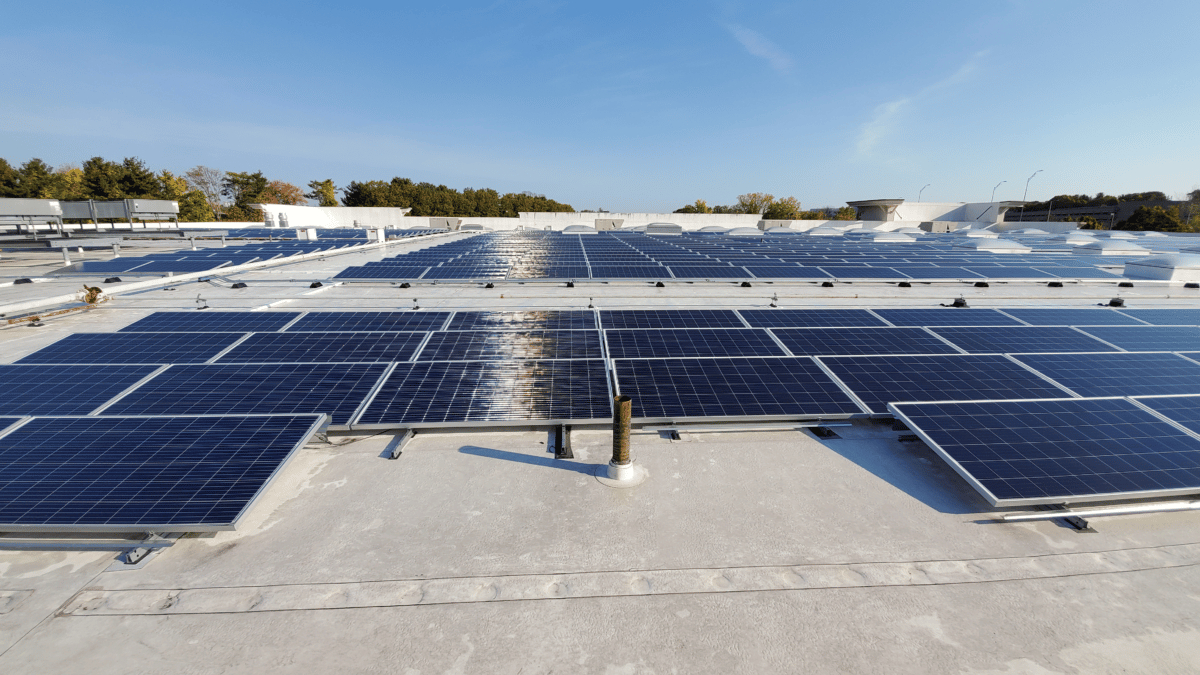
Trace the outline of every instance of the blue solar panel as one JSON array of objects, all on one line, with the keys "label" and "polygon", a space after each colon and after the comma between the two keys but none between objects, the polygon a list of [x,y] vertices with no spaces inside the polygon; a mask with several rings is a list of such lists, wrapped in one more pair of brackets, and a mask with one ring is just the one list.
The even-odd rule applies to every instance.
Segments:
[{"label": "blue solar panel", "polygon": [[745,263],[744,268],[757,278],[813,278],[828,279],[830,276],[817,267],[803,267],[798,265],[782,264],[767,264]]},{"label": "blue solar panel", "polygon": [[785,352],[766,330],[745,328],[696,328],[692,329],[618,329],[604,331],[610,358],[690,357],[709,356],[787,356]]},{"label": "blue solar panel", "polygon": [[601,310],[601,324],[604,329],[639,328],[715,328],[719,327],[740,328],[746,326],[733,310],[674,310],[660,309],[658,310]]},{"label": "blue solar panel", "polygon": [[863,410],[808,357],[750,357],[746,358],[700,358],[626,359],[614,361],[620,393],[632,397],[632,417],[644,419],[670,419],[716,417],[822,417],[861,414]]},{"label": "blue solar panel", "polygon": [[980,279],[984,275],[958,267],[909,266],[897,266],[897,269],[913,279]]},{"label": "blue solar panel", "polygon": [[933,308],[917,308],[913,309],[877,309],[873,311],[892,324],[902,326],[991,326],[1022,325],[1018,321],[991,309]]},{"label": "blue solar panel", "polygon": [[599,265],[592,263],[590,267],[591,273],[591,278],[614,278],[649,279],[672,278],[666,267],[655,265],[634,266],[624,265]]},{"label": "blue solar panel", "polygon": [[0,402],[0,415],[77,415],[90,413],[115,396],[156,370],[156,366],[99,366],[25,365],[0,365],[0,389],[5,393]]},{"label": "blue solar panel", "polygon": [[335,275],[335,279],[358,278],[411,280],[420,278],[430,268],[423,266],[376,266],[372,267],[363,266],[347,268]]},{"label": "blue solar panel", "polygon": [[139,274],[170,272],[184,273],[208,271],[229,265],[231,261],[214,259],[194,259],[176,261],[156,260],[140,266],[129,272]]},{"label": "blue solar panel", "polygon": [[1153,396],[1149,397],[1140,397],[1135,400],[1175,422],[1195,432],[1200,433],[1200,396],[1168,396],[1162,397]]},{"label": "blue solar panel", "polygon": [[179,414],[279,414],[324,413],[332,415],[333,424],[344,425],[387,370],[388,364],[340,364],[222,364],[173,366],[141,386],[105,410],[105,414]]},{"label": "blue solar panel", "polygon": [[842,327],[865,326],[887,326],[885,322],[867,310],[852,309],[745,309],[737,311],[750,325],[758,327]]},{"label": "blue solar panel", "polygon": [[1045,398],[1064,396],[1065,392],[1001,355],[964,355],[822,357],[821,361],[875,413],[887,413],[887,403],[915,401]]},{"label": "blue solar panel", "polygon": [[118,273],[127,272],[150,263],[152,261],[142,258],[124,258],[104,261],[83,261],[74,264],[74,271],[81,273],[93,273],[97,274],[104,273]]},{"label": "blue solar panel", "polygon": [[698,278],[702,279],[723,278],[750,278],[750,274],[740,267],[735,267],[724,265],[673,265],[668,267],[675,278]]},{"label": "blue solar panel", "polygon": [[986,327],[937,327],[930,329],[969,353],[1057,352],[1112,352],[1118,349],[1067,327],[1025,326],[990,326]]},{"label": "blue solar panel", "polygon": [[1186,326],[1105,326],[1103,327],[1087,327],[1079,329],[1091,335],[1130,351],[1183,351],[1200,350],[1200,327]]},{"label": "blue solar panel", "polygon": [[1111,309],[1072,309],[1062,308],[1058,309],[1038,308],[1005,308],[1001,311],[1027,323],[1037,326],[1096,326],[1119,325],[1143,325],[1139,321]]},{"label": "blue solar panel", "polygon": [[204,363],[227,347],[243,337],[243,333],[221,333],[199,332],[195,333],[80,333],[72,334],[19,360],[20,364],[61,364],[82,363],[87,364]]},{"label": "blue solar panel", "polygon": [[776,328],[772,331],[794,355],[866,355],[889,354],[954,354],[959,352],[922,328],[910,327],[843,327],[839,328]]},{"label": "blue solar panel", "polygon": [[421,361],[444,360],[501,360],[518,358],[529,359],[579,359],[604,357],[599,334],[597,330],[506,330],[502,331],[454,331],[433,333],[427,345],[423,348],[419,357]]},{"label": "blue solar panel", "polygon": [[1008,506],[1187,493],[1200,490],[1200,440],[1123,399],[1063,399],[1047,401],[969,402],[898,404],[893,407],[905,424],[918,433],[992,504]]},{"label": "blue solar panel", "polygon": [[1154,325],[1200,325],[1200,309],[1122,309],[1122,313]]},{"label": "blue solar panel", "polygon": [[287,333],[304,332],[340,332],[389,331],[429,331],[441,328],[450,316],[450,312],[422,311],[392,312],[329,312],[310,312],[287,329]]},{"label": "blue solar panel", "polygon": [[1170,353],[1092,353],[1088,354],[1015,354],[1016,358],[1083,397],[1110,396],[1138,396],[1160,394],[1200,394],[1200,364]]},{"label": "blue solar panel", "polygon": [[990,279],[1017,278],[1017,279],[1032,278],[1036,279],[1053,278],[1055,275],[1030,267],[984,266],[964,266],[964,269],[973,272]]},{"label": "blue solar panel", "polygon": [[386,362],[411,360],[428,333],[424,332],[298,332],[255,333],[218,359],[218,363],[253,363],[284,362],[303,363],[334,362]]},{"label": "blue solar panel", "polygon": [[254,312],[214,311],[203,311],[177,312],[156,312],[121,329],[121,332],[261,332],[278,330],[300,316],[300,312]]},{"label": "blue solar panel", "polygon": [[869,267],[865,265],[843,266],[821,265],[821,269],[833,277],[841,279],[869,278],[876,279],[894,279],[905,280],[910,278],[905,274],[888,267]]},{"label": "blue solar panel", "polygon": [[453,279],[504,279],[507,275],[508,267],[464,267],[440,266],[431,268],[422,278],[446,280]]},{"label": "blue solar panel", "polygon": [[119,417],[37,417],[0,438],[0,528],[34,530],[169,531],[173,528],[189,531],[231,529],[291,454],[317,430],[321,416],[301,416],[125,418]]},{"label": "blue solar panel", "polygon": [[560,330],[569,329],[593,329],[597,328],[594,310],[532,310],[528,311],[457,311],[446,330],[468,330],[485,329],[489,330],[526,329]]},{"label": "blue solar panel", "polygon": [[526,265],[510,270],[508,278],[535,279],[541,278],[552,279],[569,279],[590,278],[590,272],[588,266],[582,265]]},{"label": "blue solar panel", "polygon": [[354,425],[439,425],[455,423],[495,423],[537,420],[585,421],[612,418],[611,404],[603,359],[576,360],[441,361],[398,364]]},{"label": "blue solar panel", "polygon": [[1098,269],[1094,267],[1039,267],[1038,269],[1059,278],[1068,279],[1121,279],[1121,276]]}]

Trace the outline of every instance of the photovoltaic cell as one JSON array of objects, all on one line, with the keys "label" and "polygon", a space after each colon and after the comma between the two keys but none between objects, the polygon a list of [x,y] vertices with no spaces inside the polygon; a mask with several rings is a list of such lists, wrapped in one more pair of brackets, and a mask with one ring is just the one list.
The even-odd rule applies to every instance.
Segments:
[{"label": "photovoltaic cell", "polygon": [[675,278],[750,278],[750,274],[740,267],[735,267],[724,265],[674,265],[669,268]]},{"label": "photovoltaic cell", "polygon": [[1014,357],[1080,395],[1086,397],[1111,396],[1141,396],[1159,394],[1200,394],[1200,365],[1177,355],[1166,353],[1093,353],[1089,354],[1021,354]]},{"label": "photovoltaic cell", "polygon": [[1200,396],[1169,396],[1167,397],[1140,397],[1135,399],[1140,403],[1195,432],[1200,433]]},{"label": "photovoltaic cell", "polygon": [[74,366],[52,365],[0,365],[0,388],[5,394],[0,400],[0,415],[87,415],[118,394],[156,370],[157,366]]},{"label": "photovoltaic cell", "polygon": [[833,277],[841,279],[862,278],[893,279],[906,280],[910,276],[888,267],[870,267],[865,265],[843,266],[822,265],[821,269]]},{"label": "photovoltaic cell", "polygon": [[1112,327],[1086,327],[1081,330],[1100,339],[1130,351],[1181,351],[1200,350],[1200,327],[1188,326],[1114,326]]},{"label": "photovoltaic cell", "polygon": [[867,310],[855,309],[745,309],[737,311],[750,325],[758,327],[843,327],[868,326],[884,326],[888,324]]},{"label": "photovoltaic cell", "polygon": [[409,280],[420,278],[429,268],[422,266],[384,266],[368,266],[348,267],[333,277],[337,279],[356,278],[375,279],[386,279]]},{"label": "photovoltaic cell", "polygon": [[1027,326],[991,326],[987,327],[937,327],[930,329],[968,352],[977,353],[1058,352],[1114,352],[1118,349],[1067,327]]},{"label": "photovoltaic cell", "polygon": [[232,529],[245,510],[294,451],[316,430],[320,416],[300,416],[123,418],[119,417],[38,417],[0,438],[0,529],[57,530],[148,531],[178,528],[186,531]]},{"label": "photovoltaic cell", "polygon": [[839,328],[777,328],[772,331],[794,355],[868,355],[891,354],[955,354],[959,352],[922,328],[910,327],[843,327]]},{"label": "photovoltaic cell", "polygon": [[896,267],[909,277],[913,279],[980,279],[984,275],[959,267],[940,267],[928,266],[922,267],[910,266]]},{"label": "photovoltaic cell", "polygon": [[821,361],[875,413],[887,413],[887,403],[916,401],[1044,398],[1061,397],[1067,393],[1003,356],[991,355],[960,355],[821,357]]},{"label": "photovoltaic cell", "polygon": [[1200,325],[1200,309],[1124,309],[1120,312],[1154,325]]},{"label": "photovoltaic cell", "polygon": [[893,324],[900,326],[1009,326],[1022,325],[1018,321],[991,309],[933,308],[915,308],[911,309],[876,309],[874,312]]},{"label": "photovoltaic cell", "polygon": [[975,487],[991,504],[1008,506],[1107,499],[1117,497],[1145,497],[1196,491],[1200,486],[1200,441],[1124,399],[1062,399],[1046,401],[964,402],[898,404],[893,407],[905,424],[929,441],[934,450]]},{"label": "photovoltaic cell", "polygon": [[243,333],[75,333],[20,359],[17,364],[59,364],[82,363],[88,364],[203,363],[243,337]]},{"label": "photovoltaic cell", "polygon": [[715,328],[720,327],[741,328],[746,326],[733,310],[661,310],[601,310],[600,320],[603,328],[608,329],[637,328]]},{"label": "photovoltaic cell", "polygon": [[376,384],[389,365],[383,364],[211,364],[173,366],[138,388],[106,410],[105,414],[119,415],[255,414],[281,414],[324,413],[332,415],[332,424],[344,425]]},{"label": "photovoltaic cell", "polygon": [[1038,279],[1053,278],[1055,275],[1030,267],[986,266],[966,266],[963,268],[990,279],[1019,278],[1017,279],[1031,278]]},{"label": "photovoltaic cell", "polygon": [[629,266],[621,265],[598,265],[594,263],[590,266],[591,278],[603,279],[607,278],[614,279],[620,278],[639,279],[660,279],[671,278],[670,273],[666,267],[655,265]]},{"label": "photovoltaic cell", "polygon": [[446,330],[472,330],[541,329],[546,330],[585,329],[596,329],[595,312],[588,310],[538,310],[534,311],[457,311]]},{"label": "photovoltaic cell", "polygon": [[457,331],[435,332],[418,357],[422,361],[447,360],[562,359],[604,358],[599,331],[594,330],[549,330]]},{"label": "photovoltaic cell", "polygon": [[766,330],[743,328],[703,329],[615,329],[604,331],[610,358],[690,357],[707,356],[787,356],[784,351]]},{"label": "photovoltaic cell", "polygon": [[374,331],[429,331],[441,328],[450,316],[450,312],[422,311],[392,312],[330,312],[310,312],[287,329],[287,333],[304,332],[351,332]]},{"label": "photovoltaic cell", "polygon": [[1001,311],[1027,323],[1037,326],[1090,326],[1145,325],[1137,320],[1111,309],[1082,309],[1014,308],[1003,308]]},{"label": "photovoltaic cell", "polygon": [[386,362],[410,360],[426,336],[427,332],[329,332],[325,333],[307,332],[275,332],[271,333],[256,333],[216,360],[220,363],[300,362],[304,363],[333,362]]},{"label": "photovoltaic cell", "polygon": [[644,419],[723,417],[816,417],[861,414],[862,410],[842,389],[809,358],[799,357],[751,358],[721,358],[623,359],[614,361],[621,394],[632,396],[632,417]]},{"label": "photovoltaic cell", "polygon": [[442,361],[399,364],[355,424],[421,425],[426,424],[519,422],[529,420],[584,420],[611,419],[612,414],[604,362],[599,359],[577,360]]},{"label": "photovoltaic cell", "polygon": [[157,312],[121,329],[121,332],[263,332],[278,330],[299,316],[299,312],[264,312],[196,311],[186,312]]},{"label": "photovoltaic cell", "polygon": [[829,279],[830,275],[815,267],[803,267],[796,265],[777,264],[773,265],[747,263],[743,266],[756,278],[812,278]]}]

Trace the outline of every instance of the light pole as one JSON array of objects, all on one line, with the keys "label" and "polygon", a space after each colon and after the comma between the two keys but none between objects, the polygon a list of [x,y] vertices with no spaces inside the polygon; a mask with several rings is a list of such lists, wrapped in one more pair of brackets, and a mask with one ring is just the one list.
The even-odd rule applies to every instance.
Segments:
[{"label": "light pole", "polygon": [[1023,216],[1024,202],[1027,201],[1027,197],[1029,184],[1033,177],[1044,170],[1036,170],[1027,180],[1025,190],[1022,201],[1023,203],[1021,207],[1021,220],[1023,223]]},{"label": "light pole", "polygon": [[1001,180],[993,189],[992,196],[990,202],[994,203],[994,197],[996,189],[1001,185],[1007,182],[1006,180]]},{"label": "light pole", "polygon": [[930,186],[932,184],[925,184],[927,185],[923,186],[919,192],[918,198],[918,202],[922,201],[921,200],[921,193],[922,195],[924,189]]}]

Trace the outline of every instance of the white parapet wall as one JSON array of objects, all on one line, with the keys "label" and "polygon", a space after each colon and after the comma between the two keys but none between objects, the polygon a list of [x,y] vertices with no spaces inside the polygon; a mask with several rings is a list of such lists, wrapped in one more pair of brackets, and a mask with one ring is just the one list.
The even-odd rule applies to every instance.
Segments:
[{"label": "white parapet wall", "polygon": [[264,226],[315,228],[328,228],[409,227],[406,217],[411,208],[374,207],[322,207],[269,204],[254,204],[250,206],[263,212],[265,217]]}]

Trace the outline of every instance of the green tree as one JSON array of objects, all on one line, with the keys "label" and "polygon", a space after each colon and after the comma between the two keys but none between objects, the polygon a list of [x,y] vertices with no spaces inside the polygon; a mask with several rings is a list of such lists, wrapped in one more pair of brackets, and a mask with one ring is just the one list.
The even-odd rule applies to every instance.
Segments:
[{"label": "green tree", "polygon": [[773,195],[766,193],[749,193],[738,196],[737,206],[740,210],[739,213],[750,214],[763,214],[766,210],[776,199]]},{"label": "green tree", "polygon": [[15,197],[21,198],[44,199],[50,197],[42,196],[53,193],[55,181],[53,169],[41,159],[33,158],[23,164],[17,171],[16,192]]},{"label": "green tree", "polygon": [[215,215],[205,194],[198,190],[190,190],[182,195],[178,200],[180,210],[178,216],[180,222],[213,222]]},{"label": "green tree", "polygon": [[313,180],[308,183],[309,192],[304,194],[304,197],[317,201],[319,206],[326,207],[331,207],[339,205],[337,197],[337,188],[331,179],[327,179],[321,181]]},{"label": "green tree", "polygon": [[157,177],[159,184],[158,192],[163,199],[178,201],[189,191],[187,180],[181,176],[175,176],[171,171],[162,170]]},{"label": "green tree", "polygon": [[162,198],[162,186],[154,173],[148,169],[143,161],[136,157],[124,158],[120,166],[121,172],[117,181],[120,192],[119,198],[130,198],[153,199]]},{"label": "green tree", "polygon": [[853,221],[858,219],[857,208],[849,206],[845,206],[838,209],[833,216],[832,220],[849,221]]},{"label": "green tree", "polygon": [[1169,232],[1180,231],[1182,226],[1178,213],[1178,209],[1173,207],[1169,209],[1159,206],[1146,206],[1142,205],[1127,220],[1117,224],[1119,229],[1141,231],[1154,231]]},{"label": "green tree", "polygon": [[114,162],[107,161],[97,155],[83,163],[83,190],[89,199],[102,200],[115,200],[124,197],[119,183],[122,175],[122,167]]},{"label": "green tree", "polygon": [[13,198],[17,197],[17,193],[19,181],[19,174],[17,170],[9,164],[7,160],[0,158],[0,198]]},{"label": "green tree", "polygon": [[221,194],[231,200],[234,206],[245,207],[253,203],[262,203],[267,192],[269,181],[263,176],[262,171],[252,173],[244,172],[226,172],[222,182]]},{"label": "green tree", "polygon": [[713,209],[707,205],[705,200],[698,199],[692,204],[690,204],[674,211],[674,213],[685,213],[689,214],[693,213],[708,214],[713,213]]},{"label": "green tree", "polygon": [[1084,215],[1078,219],[1080,229],[1095,230],[1105,229],[1103,227],[1097,219],[1093,217]]},{"label": "green tree", "polygon": [[793,197],[785,197],[787,198],[773,200],[766,208],[763,212],[763,219],[768,220],[797,220],[802,209],[800,201]]},{"label": "green tree", "polygon": [[300,205],[305,203],[306,198],[301,188],[292,184],[282,181],[274,180],[268,182],[267,186],[263,194],[261,203],[265,203],[291,205]]},{"label": "green tree", "polygon": [[205,166],[199,165],[185,172],[183,176],[190,190],[201,192],[214,215],[219,220],[222,213],[223,204],[221,198],[224,176],[225,172]]}]

